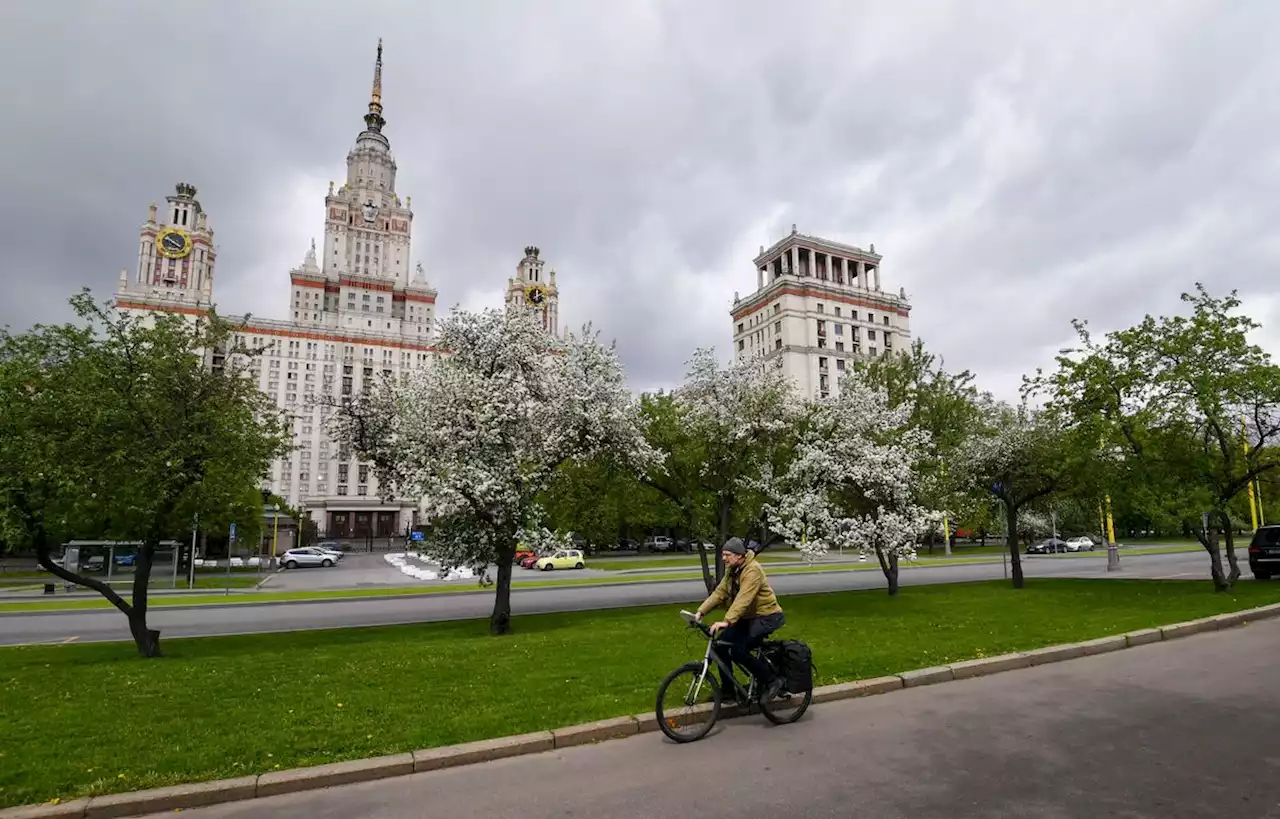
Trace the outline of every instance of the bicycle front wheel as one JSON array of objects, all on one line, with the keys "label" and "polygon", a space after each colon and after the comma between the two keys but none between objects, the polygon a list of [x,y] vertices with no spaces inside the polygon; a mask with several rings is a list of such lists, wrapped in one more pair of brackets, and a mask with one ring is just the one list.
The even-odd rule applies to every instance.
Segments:
[{"label": "bicycle front wheel", "polygon": [[704,672],[704,663],[688,663],[672,672],[661,683],[658,691],[655,715],[660,728],[667,737],[678,743],[692,742],[703,738],[714,726],[720,715],[721,703],[721,692],[715,676],[711,671]]}]

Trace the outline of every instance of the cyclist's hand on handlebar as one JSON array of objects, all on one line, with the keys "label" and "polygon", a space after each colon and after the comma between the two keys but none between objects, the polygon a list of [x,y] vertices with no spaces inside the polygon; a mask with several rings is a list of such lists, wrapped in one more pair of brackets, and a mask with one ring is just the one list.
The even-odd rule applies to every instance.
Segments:
[{"label": "cyclist's hand on handlebar", "polygon": [[730,624],[726,621],[720,621],[713,624],[710,628],[711,633],[714,634],[720,631],[728,628]]}]

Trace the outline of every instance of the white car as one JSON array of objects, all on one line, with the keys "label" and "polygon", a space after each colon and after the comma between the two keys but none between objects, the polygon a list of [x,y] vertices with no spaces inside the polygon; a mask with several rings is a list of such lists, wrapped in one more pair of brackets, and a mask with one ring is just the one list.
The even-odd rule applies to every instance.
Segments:
[{"label": "white car", "polygon": [[644,543],[644,547],[647,551],[654,552],[665,552],[670,551],[673,547],[673,543],[670,537],[666,536],[653,536],[646,539]]},{"label": "white car", "polygon": [[1091,538],[1084,536],[1080,536],[1066,540],[1067,550],[1071,552],[1091,551],[1095,549],[1095,545]]},{"label": "white car", "polygon": [[328,568],[334,566],[341,558],[341,553],[332,552],[315,547],[302,547],[290,550],[281,555],[280,562],[286,569],[293,569],[301,567],[321,567]]}]

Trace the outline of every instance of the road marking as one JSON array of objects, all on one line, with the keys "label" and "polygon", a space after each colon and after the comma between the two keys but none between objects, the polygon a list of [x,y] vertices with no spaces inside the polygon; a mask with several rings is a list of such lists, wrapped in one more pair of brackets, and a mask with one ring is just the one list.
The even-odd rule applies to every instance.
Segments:
[{"label": "road marking", "polygon": [[75,641],[79,639],[78,636],[71,636],[59,642],[62,644],[67,644]]}]

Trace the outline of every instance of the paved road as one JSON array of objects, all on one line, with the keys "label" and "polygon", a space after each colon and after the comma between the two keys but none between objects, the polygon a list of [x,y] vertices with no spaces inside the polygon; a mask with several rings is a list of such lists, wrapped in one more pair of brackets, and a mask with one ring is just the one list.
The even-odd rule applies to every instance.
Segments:
[{"label": "paved road", "polygon": [[[423,622],[487,617],[492,607],[492,591],[465,594],[387,597],[280,604],[240,604],[191,608],[154,608],[149,616],[152,626],[161,630],[165,638]],[[704,588],[699,580],[512,590],[513,607],[517,614],[584,610],[657,604],[676,604],[702,600]],[[62,613],[0,614],[0,646],[40,642],[129,640],[125,618],[113,609]],[[1034,557],[1023,561],[1028,576],[1107,577],[1207,577],[1206,560],[1199,552],[1164,555],[1129,556],[1122,559],[1123,572],[1107,574],[1104,558]],[[884,579],[879,571],[848,571],[836,573],[775,575],[770,579],[780,595],[883,587]],[[902,585],[962,582],[1002,577],[1001,563],[909,568],[902,572]]]},{"label": "paved road", "polygon": [[988,677],[816,707],[797,725],[773,728],[757,717],[732,721],[699,743],[675,747],[656,734],[469,767],[185,811],[189,819],[416,819],[423,818],[544,819],[571,817],[718,819],[755,819],[759,817],[905,819],[1051,819],[1113,817],[1132,819],[1272,819],[1279,817],[1280,715],[1280,665],[1273,661],[1280,623],[1269,621],[1233,630]]}]

